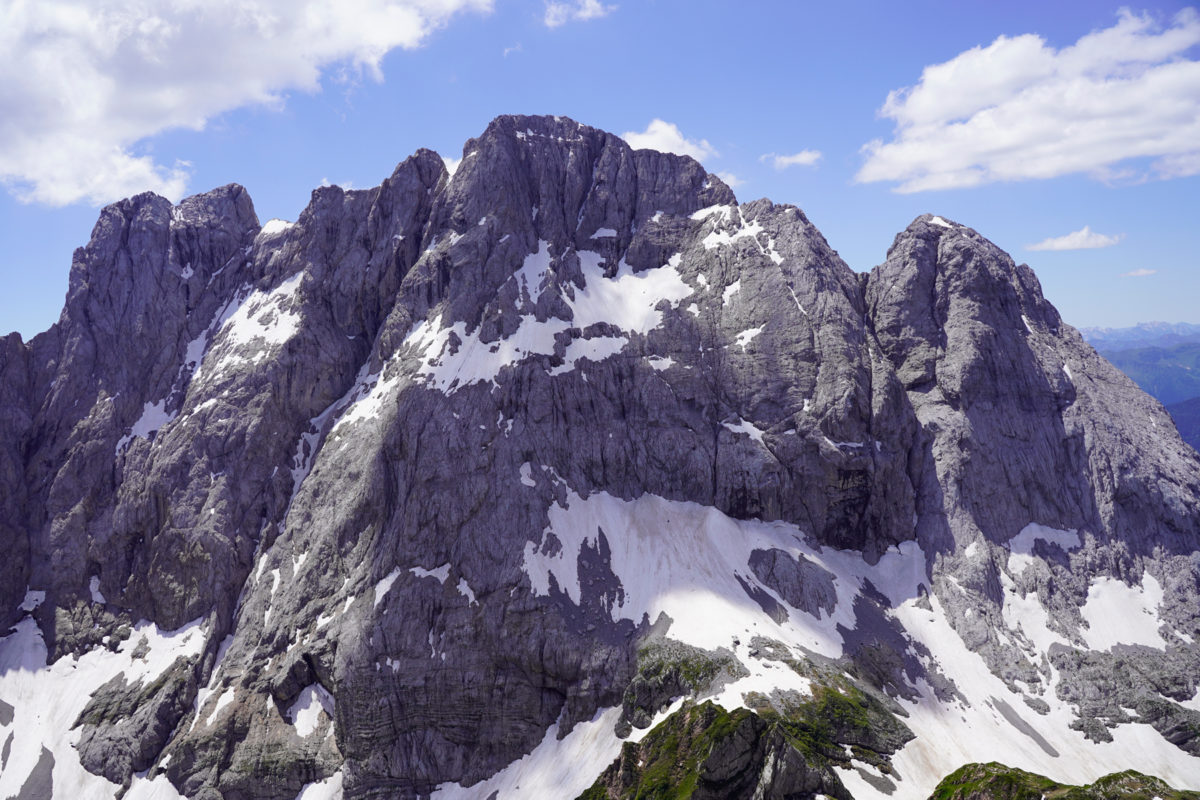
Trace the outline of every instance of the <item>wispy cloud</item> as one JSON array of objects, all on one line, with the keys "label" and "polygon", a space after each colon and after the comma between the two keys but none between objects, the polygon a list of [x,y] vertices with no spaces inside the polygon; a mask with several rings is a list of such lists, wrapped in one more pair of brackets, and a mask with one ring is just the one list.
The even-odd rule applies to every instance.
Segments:
[{"label": "wispy cloud", "polygon": [[519,42],[514,45],[507,47],[503,48],[503,57],[507,58],[510,54],[520,52],[522,51],[522,46]]},{"label": "wispy cloud", "polygon": [[773,153],[764,154],[759,160],[764,163],[769,163],[777,170],[783,170],[795,166],[814,166],[821,158],[823,154],[819,151],[806,149],[794,154],[784,155]]},{"label": "wispy cloud", "polygon": [[149,189],[177,199],[186,189],[190,171],[184,162],[163,164],[139,145],[149,137],[169,129],[203,129],[216,115],[246,106],[282,107],[288,91],[319,91],[322,75],[381,77],[381,60],[392,48],[418,48],[431,33],[462,11],[490,11],[493,0],[355,0],[352,13],[325,0],[283,0],[129,3],[124,0],[41,0],[35,3],[0,3],[0,147],[0,182],[22,200],[60,206],[84,200],[98,204]]},{"label": "wispy cloud", "polygon": [[617,9],[616,5],[605,5],[597,0],[576,0],[576,3],[547,1],[545,6],[544,23],[547,27],[553,28],[561,26],[570,21],[587,21],[603,17]]},{"label": "wispy cloud", "polygon": [[1142,277],[1156,274],[1158,270],[1143,268],[1139,268],[1126,273],[1122,273],[1120,277]]},{"label": "wispy cloud", "polygon": [[1110,235],[1101,234],[1091,231],[1090,227],[1086,225],[1081,229],[1058,237],[1052,237],[1035,244],[1027,245],[1026,249],[1032,251],[1060,251],[1103,248],[1113,246],[1121,240],[1124,234]]},{"label": "wispy cloud", "polygon": [[1164,28],[1149,14],[1137,15],[1122,9],[1114,26],[1084,35],[1072,46],[1055,50],[1038,35],[1002,36],[986,47],[975,47],[946,62],[926,67],[916,85],[890,92],[879,114],[896,122],[891,141],[874,140],[861,148],[866,160],[856,177],[859,182],[889,181],[902,193],[975,186],[991,182],[1041,179],[1082,172],[1102,180],[1137,180],[1200,174],[1200,62],[1187,55],[1200,41],[1200,11],[1186,7]]},{"label": "wispy cloud", "polygon": [[644,132],[624,132],[621,137],[635,149],[650,149],[682,155],[690,156],[698,161],[717,156],[717,152],[706,139],[694,140],[687,139],[676,125],[657,118],[650,122]]}]

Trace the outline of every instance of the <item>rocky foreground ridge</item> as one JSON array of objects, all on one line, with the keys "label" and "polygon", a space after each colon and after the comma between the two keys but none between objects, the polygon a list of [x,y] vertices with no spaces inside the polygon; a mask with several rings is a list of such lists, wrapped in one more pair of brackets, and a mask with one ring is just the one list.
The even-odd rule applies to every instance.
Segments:
[{"label": "rocky foreground ridge", "polygon": [[0,796],[254,798],[577,797],[923,797],[964,762],[998,761],[1076,785],[1131,767],[1185,789],[1200,788],[1200,463],[1161,407],[1094,352],[1042,296],[1036,276],[967,226],[925,214],[898,235],[880,267],[854,274],[797,207],[737,202],[730,189],[689,158],[632,149],[618,137],[557,117],[500,117],[470,142],[453,176],[436,153],[420,150],[374,190],[317,189],[297,222],[260,225],[245,189],[229,185],[179,204],[146,193],[103,209],[89,244],[76,252],[61,320],[34,340],[0,339],[0,626]]}]

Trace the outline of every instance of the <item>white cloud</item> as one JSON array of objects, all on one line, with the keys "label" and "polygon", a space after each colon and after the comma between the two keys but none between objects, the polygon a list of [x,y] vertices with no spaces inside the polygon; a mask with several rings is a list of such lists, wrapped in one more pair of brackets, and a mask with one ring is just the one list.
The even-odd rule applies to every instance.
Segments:
[{"label": "white cloud", "polygon": [[462,158],[453,158],[445,156],[441,157],[450,176],[454,175],[463,160]]},{"label": "white cloud", "polygon": [[736,176],[734,173],[725,171],[716,173],[717,177],[721,179],[725,184],[731,188],[735,188],[745,183],[745,181]]},{"label": "white cloud", "polygon": [[1026,246],[1026,250],[1037,251],[1057,251],[1104,248],[1117,244],[1122,239],[1123,234],[1111,235],[1102,234],[1091,231],[1089,226],[1085,225],[1082,229],[1057,237],[1048,238],[1041,242]]},{"label": "white cloud", "polygon": [[149,189],[177,199],[187,188],[188,163],[162,164],[144,150],[145,139],[168,129],[201,129],[216,115],[248,105],[282,106],[288,90],[317,91],[323,71],[332,68],[366,73],[379,80],[381,58],[394,47],[417,48],[431,32],[462,10],[490,11],[490,0],[205,0],[41,0],[0,4],[0,181],[22,201],[62,205],[85,200],[97,204]]},{"label": "white cloud", "polygon": [[1156,274],[1158,270],[1143,268],[1139,268],[1126,273],[1122,273],[1120,277],[1142,277]]},{"label": "white cloud", "polygon": [[696,141],[686,139],[676,125],[656,118],[650,122],[646,130],[642,132],[624,132],[621,137],[634,149],[649,149],[689,156],[699,161],[718,155],[717,151],[704,139]]},{"label": "white cloud", "polygon": [[758,159],[764,163],[770,162],[775,170],[782,170],[794,166],[814,166],[823,155],[820,151],[806,149],[791,155],[782,155],[774,153],[765,154]]},{"label": "white cloud", "polygon": [[[1001,36],[986,47],[975,47],[946,62],[924,68],[918,85],[891,92],[879,114],[896,122],[892,141],[875,140],[862,147],[866,160],[855,179],[861,182],[891,181],[901,193],[973,186],[991,182],[1041,179],[1081,172],[1102,179],[1145,177],[1150,171],[1162,178],[1200,174],[1200,62],[1186,55],[1200,43],[1200,12],[1186,7],[1164,28],[1149,14],[1139,16],[1122,9],[1114,26],[1085,35],[1071,46],[1056,50],[1037,35]],[[1154,160],[1146,167],[1121,163],[1131,159]]]},{"label": "white cloud", "polygon": [[617,6],[613,5],[604,5],[598,0],[577,0],[574,4],[566,2],[546,2],[544,20],[546,26],[552,28],[561,26],[572,20],[585,21],[600,18],[616,10]]}]

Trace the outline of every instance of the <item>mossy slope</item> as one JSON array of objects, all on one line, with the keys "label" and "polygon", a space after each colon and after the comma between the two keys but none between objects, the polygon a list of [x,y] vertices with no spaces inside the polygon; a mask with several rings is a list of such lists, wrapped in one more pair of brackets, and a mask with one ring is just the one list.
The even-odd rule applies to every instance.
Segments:
[{"label": "mossy slope", "polygon": [[1159,779],[1130,770],[1105,776],[1086,786],[1075,786],[1060,784],[1046,777],[993,762],[985,764],[967,764],[940,781],[929,800],[1043,800],[1170,800],[1200,800],[1200,792],[1175,790]]}]

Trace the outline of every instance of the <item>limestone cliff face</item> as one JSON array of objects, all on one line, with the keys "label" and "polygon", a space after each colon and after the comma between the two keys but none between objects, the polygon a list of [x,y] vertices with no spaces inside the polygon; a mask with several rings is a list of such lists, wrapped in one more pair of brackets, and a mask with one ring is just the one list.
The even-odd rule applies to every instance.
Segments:
[{"label": "limestone cliff face", "polygon": [[[928,214],[913,222],[870,275],[854,274],[797,207],[737,202],[730,189],[689,158],[631,149],[619,138],[560,117],[500,117],[468,144],[453,177],[433,152],[418,151],[375,190],[318,189],[297,222],[260,224],[245,190],[231,185],[181,203],[145,194],[104,209],[89,244],[77,251],[63,318],[31,343],[0,339],[0,540],[0,622],[19,625],[6,644],[45,642],[47,660],[112,658],[111,678],[86,690],[71,743],[45,741],[57,765],[75,759],[104,786],[161,780],[188,797],[290,797],[322,780],[351,797],[412,797],[504,786],[510,763],[606,721],[609,759],[681,693],[747,707],[736,785],[860,796],[854,776],[932,787],[941,777],[888,769],[936,745],[939,724],[919,710],[959,704],[1047,758],[1134,721],[1155,727],[1177,776],[1200,775],[1194,676],[1200,673],[1200,464],[1162,411],[1064,325],[1032,275],[972,229]],[[916,715],[882,744],[848,728],[830,739],[828,752],[793,750],[778,724],[813,706],[796,680],[844,695],[876,715]],[[1095,623],[1112,597],[1143,603],[1150,618],[1132,633]],[[993,681],[977,692],[942,648],[947,632]],[[661,646],[690,655],[648,673],[647,654]],[[578,766],[575,794],[608,767],[608,760]],[[1108,685],[1118,665],[1139,675]]]}]

